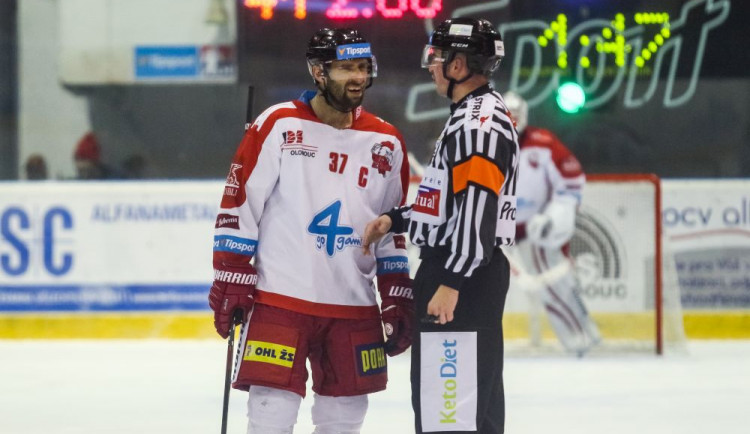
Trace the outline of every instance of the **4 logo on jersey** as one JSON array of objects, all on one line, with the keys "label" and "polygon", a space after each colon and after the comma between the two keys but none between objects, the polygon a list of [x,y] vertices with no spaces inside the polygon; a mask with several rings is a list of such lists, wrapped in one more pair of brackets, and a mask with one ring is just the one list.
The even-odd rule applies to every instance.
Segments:
[{"label": "4 logo on jersey", "polygon": [[315,236],[315,243],[317,250],[324,250],[329,257],[333,257],[335,253],[342,250],[347,247],[361,247],[362,241],[360,237],[351,235],[355,232],[352,227],[346,226],[340,223],[341,200],[337,200],[316,214],[313,218],[307,229],[310,234]]}]

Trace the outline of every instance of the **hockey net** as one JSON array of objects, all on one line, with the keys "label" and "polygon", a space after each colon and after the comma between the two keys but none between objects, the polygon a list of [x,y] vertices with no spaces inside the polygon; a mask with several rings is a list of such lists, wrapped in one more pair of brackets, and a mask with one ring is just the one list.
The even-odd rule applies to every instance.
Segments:
[{"label": "hockey net", "polygon": [[[678,285],[673,255],[669,246],[665,244],[661,229],[661,191],[659,178],[649,174],[626,174],[622,175],[588,175],[576,222],[576,231],[570,243],[570,251],[581,285],[580,296],[600,330],[602,341],[589,354],[652,352],[661,355],[664,351],[684,352],[686,345]],[[503,320],[506,351],[509,355],[544,354],[561,354],[563,351],[543,311],[517,283],[510,287]],[[417,253],[411,251],[412,268],[416,269]],[[412,191],[418,184],[418,177],[412,177]]]},{"label": "hockey net", "polygon": [[[662,234],[661,225],[661,191],[659,178],[649,174],[627,174],[623,175],[588,175],[582,202],[576,220],[576,230],[570,242],[570,251],[580,284],[580,296],[602,335],[602,342],[591,350],[592,354],[614,352],[653,352],[660,355],[667,349],[681,350],[685,348],[685,339],[677,278],[673,255]],[[562,351],[542,311],[533,307],[523,288],[511,287],[504,317],[505,334],[509,350],[549,352]]]}]

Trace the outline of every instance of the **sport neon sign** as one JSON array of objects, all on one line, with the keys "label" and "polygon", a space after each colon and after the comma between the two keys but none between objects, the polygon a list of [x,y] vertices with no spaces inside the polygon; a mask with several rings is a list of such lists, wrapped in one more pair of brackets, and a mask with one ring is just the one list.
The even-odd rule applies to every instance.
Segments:
[{"label": "sport neon sign", "polygon": [[[620,96],[625,107],[633,109],[643,106],[655,97],[660,86],[664,86],[662,105],[666,108],[682,106],[692,98],[696,91],[706,48],[712,30],[720,26],[728,19],[731,0],[691,0],[683,4],[679,12],[669,15],[663,12],[644,12],[616,15],[610,19],[594,18],[571,24],[563,13],[550,22],[533,19],[502,23],[498,28],[505,42],[507,55],[501,68],[509,68],[510,81],[499,88],[510,88],[525,96],[531,108],[550,97],[563,79],[575,81],[583,87],[587,97],[584,107],[590,109],[600,107]],[[413,122],[437,119],[447,116],[447,108],[435,109],[427,102],[435,91],[432,81],[411,85],[405,109],[406,118]],[[503,9],[510,4],[508,0],[487,3],[481,11],[456,9],[452,16],[460,16]],[[685,79],[678,83],[678,69]]]}]

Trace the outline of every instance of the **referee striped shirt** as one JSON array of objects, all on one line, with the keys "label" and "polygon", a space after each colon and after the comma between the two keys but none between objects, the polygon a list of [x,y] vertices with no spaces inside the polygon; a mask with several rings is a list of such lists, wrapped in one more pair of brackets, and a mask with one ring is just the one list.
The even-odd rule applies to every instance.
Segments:
[{"label": "referee striped shirt", "polygon": [[516,202],[515,197],[519,151],[518,136],[501,95],[485,84],[451,106],[451,114],[438,140],[431,160],[426,170],[414,204],[388,212],[393,222],[392,232],[408,232],[412,243],[421,248],[421,257],[436,256],[445,258],[443,284],[459,290],[463,281],[471,276],[476,268],[489,262],[496,247],[514,244]]}]

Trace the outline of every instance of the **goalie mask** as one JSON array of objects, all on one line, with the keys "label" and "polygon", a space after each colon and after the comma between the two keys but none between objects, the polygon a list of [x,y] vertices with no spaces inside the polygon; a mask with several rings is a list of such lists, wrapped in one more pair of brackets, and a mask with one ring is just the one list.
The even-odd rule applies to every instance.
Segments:
[{"label": "goalie mask", "polygon": [[[334,29],[324,28],[317,31],[309,41],[306,55],[309,71],[316,85],[330,105],[337,110],[344,112],[352,111],[357,106],[345,101],[340,101],[332,95],[328,80],[347,81],[347,75],[360,73],[359,68],[366,68],[366,71],[362,71],[366,76],[365,89],[369,88],[377,74],[377,65],[375,57],[372,53],[371,46],[355,29],[345,28]],[[315,79],[314,67],[322,67],[324,79],[322,82]],[[367,59],[366,65],[358,64],[344,64],[339,62],[349,61]]]},{"label": "goalie mask", "polygon": [[524,130],[528,123],[528,103],[518,94],[512,91],[508,91],[503,96],[506,106],[510,112],[512,118],[515,122],[517,131],[520,135]]}]

